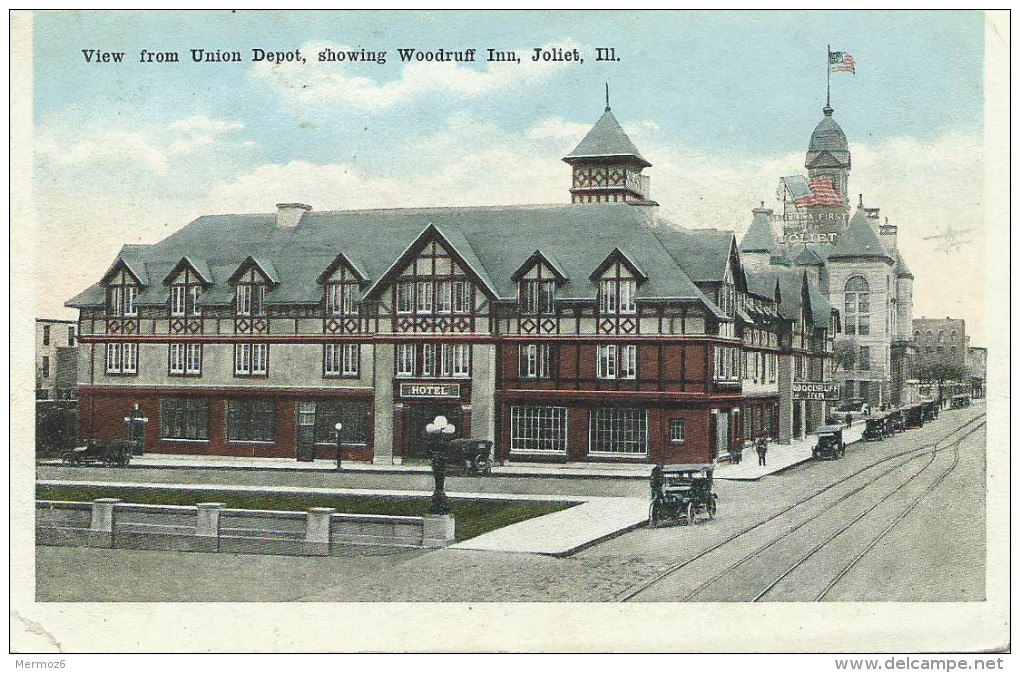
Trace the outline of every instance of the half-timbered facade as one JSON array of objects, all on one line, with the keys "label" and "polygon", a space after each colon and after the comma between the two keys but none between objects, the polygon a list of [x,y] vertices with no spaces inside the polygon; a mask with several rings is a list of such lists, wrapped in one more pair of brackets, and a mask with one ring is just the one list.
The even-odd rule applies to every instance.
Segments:
[{"label": "half-timbered facade", "polygon": [[[761,435],[778,436],[780,383],[776,354],[799,322],[783,312],[778,282],[749,284],[732,232],[686,230],[662,219],[653,201],[628,198],[573,199],[570,205],[320,211],[301,204],[279,204],[276,214],[203,216],[161,242],[147,246],[125,246],[101,281],[67,303],[80,309],[79,413],[82,436],[110,440],[125,435],[123,419],[137,403],[147,418],[145,449],[154,452],[298,458],[333,457],[339,444],[346,459],[391,463],[425,458],[424,427],[438,415],[447,416],[459,435],[493,439],[500,461],[710,462],[725,457],[734,444]],[[604,117],[567,161],[574,166],[619,161],[640,169],[646,165],[614,119]]]}]

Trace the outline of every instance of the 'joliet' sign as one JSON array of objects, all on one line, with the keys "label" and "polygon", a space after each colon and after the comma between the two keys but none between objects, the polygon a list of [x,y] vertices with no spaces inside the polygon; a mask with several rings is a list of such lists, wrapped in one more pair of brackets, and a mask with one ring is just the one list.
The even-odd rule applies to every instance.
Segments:
[{"label": "'joliet' sign", "polygon": [[793,398],[797,400],[809,400],[832,401],[838,400],[839,394],[839,387],[837,382],[793,382]]},{"label": "'joliet' sign", "polygon": [[402,383],[400,386],[400,394],[401,398],[460,398],[460,388],[459,384],[434,384]]}]

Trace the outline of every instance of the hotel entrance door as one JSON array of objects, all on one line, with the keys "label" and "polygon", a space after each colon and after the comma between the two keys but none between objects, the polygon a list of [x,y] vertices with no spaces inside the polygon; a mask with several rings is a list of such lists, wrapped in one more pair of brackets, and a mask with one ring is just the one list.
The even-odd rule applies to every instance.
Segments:
[{"label": "hotel entrance door", "polygon": [[409,404],[410,410],[404,429],[404,457],[410,459],[431,459],[425,428],[439,415],[446,416],[449,423],[455,426],[456,432],[449,438],[458,438],[462,436],[462,417],[460,405],[440,404]]}]

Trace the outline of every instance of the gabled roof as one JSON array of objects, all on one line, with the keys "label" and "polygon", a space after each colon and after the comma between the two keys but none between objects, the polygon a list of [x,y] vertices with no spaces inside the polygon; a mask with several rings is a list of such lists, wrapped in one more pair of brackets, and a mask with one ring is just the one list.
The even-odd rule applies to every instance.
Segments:
[{"label": "gabled roof", "polygon": [[816,250],[805,245],[799,252],[795,254],[791,251],[794,266],[825,266],[825,261]]},{"label": "gabled roof", "polygon": [[324,284],[336,271],[341,265],[345,265],[354,275],[360,284],[368,282],[368,278],[362,270],[345,254],[341,252],[336,257],[326,268],[320,275],[316,281],[320,284]]},{"label": "gabled roof", "polygon": [[126,269],[140,285],[149,285],[149,280],[143,259],[145,252],[150,246],[146,245],[130,244],[123,246],[117,257],[99,281],[103,284],[115,273],[122,269]]},{"label": "gabled roof", "polygon": [[840,168],[844,166],[829,150],[823,150],[814,154],[810,161],[806,162],[805,168],[811,169],[822,168]]},{"label": "gabled roof", "polygon": [[848,259],[877,259],[886,261],[892,265],[893,260],[866,216],[864,208],[859,206],[856,212],[850,221],[849,228],[839,236],[835,246],[828,256],[828,261]]},{"label": "gabled roof", "polygon": [[623,158],[632,159],[643,167],[652,166],[639,152],[612,113],[608,106],[604,113],[588,133],[569,155],[563,158],[565,162],[572,163],[578,160],[600,158]]},{"label": "gabled roof", "polygon": [[818,286],[816,286],[810,279],[805,273],[804,280],[805,286],[807,287],[810,312],[813,326],[818,329],[827,329],[832,311],[832,307]]},{"label": "gabled roof", "polygon": [[213,281],[212,276],[204,259],[201,259],[187,256],[183,256],[179,262],[166,274],[162,280],[163,284],[170,284],[179,273],[186,267],[190,268],[200,279],[204,285],[211,285]]},{"label": "gabled roof", "polygon": [[562,283],[566,281],[567,277],[560,264],[551,256],[544,253],[540,250],[536,250],[533,254],[528,257],[512,275],[511,277],[514,282],[519,282],[530,269],[536,264],[541,263],[552,271],[555,276],[558,283]]},{"label": "gabled roof", "polygon": [[741,241],[739,249],[741,253],[767,253],[773,256],[781,256],[782,252],[774,233],[769,218],[771,211],[763,208],[755,208],[751,225]]},{"label": "gabled roof", "polygon": [[[314,304],[322,301],[321,275],[342,253],[357,264],[370,283],[377,283],[432,223],[450,247],[499,299],[511,301],[518,295],[513,275],[538,249],[566,278],[557,291],[557,300],[596,300],[598,286],[590,281],[590,274],[618,247],[649,279],[638,287],[637,301],[652,299],[698,303],[718,319],[726,319],[718,307],[700,290],[658,234],[668,228],[660,222],[656,208],[604,203],[450,208],[420,208],[305,212],[299,227],[287,229],[277,226],[276,213],[202,216],[146,250],[142,261],[152,277],[163,278],[185,256],[202,256],[214,281],[201,295],[199,305],[230,305],[235,291],[228,281],[249,257],[278,282],[266,298],[267,304]],[[102,306],[106,292],[98,284],[75,297],[69,305],[77,307]],[[692,261],[697,270],[703,262],[699,252],[677,254],[682,262]],[[711,254],[709,267],[726,268]],[[719,259],[726,260],[725,245],[719,244]],[[692,241],[702,237],[691,233]]]},{"label": "gabled roof", "polygon": [[642,283],[648,280],[648,276],[634,260],[631,255],[618,247],[613,249],[599,265],[590,274],[589,278],[593,283],[597,283],[606,270],[615,262],[620,261]]},{"label": "gabled roof", "polygon": [[249,255],[228,278],[228,283],[232,284],[237,282],[240,277],[250,268],[254,268],[272,285],[279,285],[280,279],[271,261],[267,259],[260,260],[250,255]]},{"label": "gabled roof", "polygon": [[714,229],[688,229],[673,225],[659,226],[655,231],[656,235],[675,260],[695,283],[718,283],[724,280],[735,244],[733,231],[722,231]]}]

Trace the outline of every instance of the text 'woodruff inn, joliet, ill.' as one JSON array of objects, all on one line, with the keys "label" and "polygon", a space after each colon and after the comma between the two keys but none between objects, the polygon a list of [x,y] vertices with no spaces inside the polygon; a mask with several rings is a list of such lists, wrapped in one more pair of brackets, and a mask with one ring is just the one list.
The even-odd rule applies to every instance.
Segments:
[{"label": "text 'woodruff inn, joliet, ill.'", "polygon": [[[905,361],[910,356],[912,276],[896,243],[896,226],[880,223],[877,208],[850,205],[848,143],[828,104],[810,138],[803,174],[781,177],[782,217],[763,205],[749,213],[752,223],[742,241],[701,221],[668,222],[652,198],[646,159],[623,130],[607,102],[603,115],[564,160],[572,170],[564,204],[479,207],[317,211],[307,204],[282,203],[271,213],[202,216],[155,245],[125,245],[98,281],[66,304],[80,310],[79,385],[81,437],[109,441],[122,437],[125,417],[138,412],[147,418],[145,452],[310,459],[334,457],[338,421],[344,459],[389,464],[426,456],[425,427],[439,414],[447,417],[459,436],[491,439],[502,461],[710,462],[727,459],[732,448],[761,435],[787,442],[825,424],[833,406],[831,386],[876,405],[908,403]],[[834,371],[832,345],[837,334],[852,335],[857,350],[852,367]],[[790,242],[806,221],[822,221],[834,236],[814,245]]]}]

